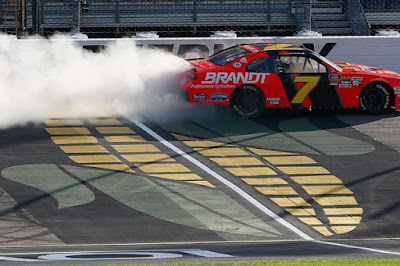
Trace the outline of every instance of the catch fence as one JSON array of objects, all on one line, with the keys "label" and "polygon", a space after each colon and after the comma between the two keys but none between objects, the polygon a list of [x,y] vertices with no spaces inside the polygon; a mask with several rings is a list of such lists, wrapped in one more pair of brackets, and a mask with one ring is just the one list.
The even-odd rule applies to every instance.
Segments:
[{"label": "catch fence", "polygon": [[208,36],[216,31],[233,31],[240,36],[246,36],[291,35],[303,29],[318,31],[325,35],[370,35],[376,25],[383,29],[396,29],[400,24],[398,17],[400,13],[400,0],[146,0],[138,1],[116,0],[2,0],[0,4],[2,9],[0,23],[1,28],[5,32],[21,36],[33,34],[48,35],[58,32],[80,32],[86,34],[90,37],[114,37],[131,36],[139,32],[155,31],[161,36]]}]

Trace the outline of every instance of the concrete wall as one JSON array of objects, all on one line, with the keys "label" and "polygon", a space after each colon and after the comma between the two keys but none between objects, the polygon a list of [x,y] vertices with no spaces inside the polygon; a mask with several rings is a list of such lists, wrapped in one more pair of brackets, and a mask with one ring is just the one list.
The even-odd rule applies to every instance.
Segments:
[{"label": "concrete wall", "polygon": [[[298,45],[304,45],[325,56],[332,61],[342,61],[370,65],[395,71],[400,73],[400,37],[394,36],[367,36],[363,37],[259,37],[237,38],[138,38],[126,39],[126,41],[135,41],[137,45],[145,47],[157,47],[174,53],[187,59],[197,57],[206,57],[220,50],[234,45],[241,44],[269,42],[275,42],[292,43]],[[76,40],[78,44],[84,46],[108,45],[116,39],[88,39],[86,40]]]}]

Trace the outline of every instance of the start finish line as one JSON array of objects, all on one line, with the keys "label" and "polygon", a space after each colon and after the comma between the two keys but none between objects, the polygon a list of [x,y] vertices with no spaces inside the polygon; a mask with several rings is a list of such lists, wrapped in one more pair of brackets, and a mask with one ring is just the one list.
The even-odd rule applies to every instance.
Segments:
[{"label": "start finish line", "polygon": [[208,258],[229,258],[234,256],[226,254],[205,250],[197,249],[186,249],[182,250],[155,250],[145,251],[129,250],[107,251],[95,251],[73,252],[29,253],[12,254],[12,256],[4,255],[0,256],[0,261],[28,262],[51,261],[80,260],[119,260],[130,259],[128,260],[137,259],[172,259],[181,258],[188,255],[192,256]]}]

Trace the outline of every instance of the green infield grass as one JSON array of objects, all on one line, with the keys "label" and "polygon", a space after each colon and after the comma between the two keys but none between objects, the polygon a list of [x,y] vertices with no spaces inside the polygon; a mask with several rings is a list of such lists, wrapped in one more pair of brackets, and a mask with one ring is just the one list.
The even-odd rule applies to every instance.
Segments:
[{"label": "green infield grass", "polygon": [[[168,266],[166,265],[175,266],[289,266],[293,265],[304,266],[348,266],[383,266],[400,265],[400,259],[379,259],[368,258],[364,259],[328,259],[306,260],[296,260],[274,261],[268,261],[246,262],[237,262],[205,263],[188,263],[166,264],[145,264],[148,266]],[[121,265],[128,266],[139,266],[139,264],[110,264],[107,266],[117,266]],[[140,265],[143,266],[143,264]]]}]

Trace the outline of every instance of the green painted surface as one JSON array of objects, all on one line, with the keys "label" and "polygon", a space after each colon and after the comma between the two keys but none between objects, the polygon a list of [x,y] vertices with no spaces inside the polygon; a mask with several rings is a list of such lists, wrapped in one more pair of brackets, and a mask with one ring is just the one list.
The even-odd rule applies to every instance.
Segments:
[{"label": "green painted surface", "polygon": [[279,233],[249,212],[242,206],[223,193],[216,190],[195,185],[183,184],[161,180],[154,182],[147,178],[135,175],[108,171],[70,166],[65,165],[65,169],[74,175],[100,190],[129,207],[152,216],[171,222],[196,228],[234,234],[249,235],[260,237],[272,237],[280,234]]},{"label": "green painted surface", "polygon": [[172,123],[164,124],[162,125],[163,129],[167,131],[171,131],[172,133],[176,133],[189,136],[192,137],[200,137],[208,139],[216,139],[220,137],[216,134],[210,131],[211,130],[204,129],[192,123],[188,122],[183,122],[181,123]]},{"label": "green painted surface", "polygon": [[202,225],[192,216],[180,208],[178,204],[177,204],[167,197],[165,195],[165,190],[147,178],[131,174],[110,171],[63,165],[66,170],[75,176],[83,180],[89,184],[95,187],[99,190],[129,207],[134,209],[168,221],[175,221],[178,216],[181,223],[187,225],[191,225],[195,227],[201,227]]},{"label": "green painted surface", "polygon": [[10,180],[39,189],[53,197],[58,201],[59,209],[82,205],[89,203],[95,199],[95,196],[92,191],[75,179],[65,173],[55,165],[51,164],[39,164],[37,165],[20,165],[7,168],[1,172],[2,176]]},{"label": "green painted surface", "polygon": [[[282,151],[297,152],[313,154],[318,154],[317,152],[298,142],[282,134],[264,126],[247,119],[238,116],[227,119],[218,119],[213,121],[198,123],[202,126],[197,126],[189,122],[179,123],[171,123],[162,125],[163,129],[172,133],[176,133],[184,135],[192,136],[204,139],[208,139],[216,141],[226,141],[220,136],[228,137],[229,139],[242,145],[266,149],[270,149]],[[207,130],[201,127],[209,129]]]},{"label": "green painted surface", "polygon": [[323,154],[335,156],[342,155],[358,155],[372,152],[376,149],[372,144],[365,142],[338,135],[319,128],[311,123],[307,117],[297,118],[286,120],[280,123],[279,127],[284,134],[276,131],[270,128],[247,119],[233,115],[227,115],[223,116],[218,116],[214,120],[210,120],[194,124],[190,122],[176,123],[171,123],[162,125],[163,129],[172,133],[176,133],[210,140],[226,142],[225,137],[242,145],[255,147],[264,149],[313,154]]},{"label": "green painted surface", "polygon": [[167,194],[171,199],[179,204],[186,211],[194,216],[208,228],[216,232],[216,233],[220,232],[268,237],[275,236],[280,236],[281,234],[266,223],[261,220],[231,198],[226,195],[222,192],[215,189],[203,189],[196,186],[190,186],[183,184],[160,181],[160,183],[166,185],[171,191]]},{"label": "green painted surface", "polygon": [[372,144],[338,135],[319,128],[311,123],[308,118],[295,118],[280,123],[281,130],[306,144],[311,146],[315,149],[327,155],[337,156],[340,155],[358,155],[372,152],[376,149]]}]

